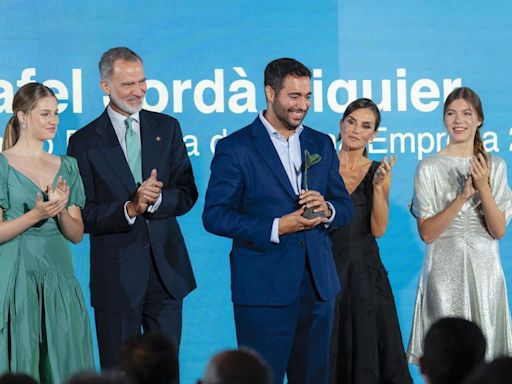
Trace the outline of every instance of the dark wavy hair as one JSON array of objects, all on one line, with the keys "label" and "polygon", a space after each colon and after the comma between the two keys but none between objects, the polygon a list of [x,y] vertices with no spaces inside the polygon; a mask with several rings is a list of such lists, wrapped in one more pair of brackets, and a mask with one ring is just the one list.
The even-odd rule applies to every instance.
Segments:
[{"label": "dark wavy hair", "polygon": [[[375,124],[374,131],[377,131],[381,121],[381,115],[379,110],[377,106],[371,99],[365,98],[359,98],[349,104],[344,113],[341,119],[341,123],[353,112],[360,109],[368,109],[374,114],[375,120]],[[363,154],[367,158],[367,150],[365,147]],[[341,140],[341,132],[338,136],[338,141]]]}]

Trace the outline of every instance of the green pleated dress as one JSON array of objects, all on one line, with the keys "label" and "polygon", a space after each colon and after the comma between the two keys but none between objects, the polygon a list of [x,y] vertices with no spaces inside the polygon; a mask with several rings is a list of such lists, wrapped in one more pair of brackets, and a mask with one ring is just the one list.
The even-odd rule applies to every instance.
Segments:
[{"label": "green pleated dress", "polygon": [[[61,232],[55,218],[49,218],[32,227],[16,237],[0,245],[0,374],[7,371],[29,374],[42,383],[62,383],[71,375],[79,371],[94,369],[91,335],[87,310],[79,283],[75,277],[72,257],[68,241]],[[36,195],[40,189],[30,179],[10,166],[6,158],[0,153],[0,206],[3,210],[3,220],[8,221],[20,216],[34,207]],[[53,183],[61,176],[67,181],[71,191],[68,206],[75,205],[83,207],[85,200],[83,185],[79,175],[77,164],[74,158],[61,155],[61,165]]]}]

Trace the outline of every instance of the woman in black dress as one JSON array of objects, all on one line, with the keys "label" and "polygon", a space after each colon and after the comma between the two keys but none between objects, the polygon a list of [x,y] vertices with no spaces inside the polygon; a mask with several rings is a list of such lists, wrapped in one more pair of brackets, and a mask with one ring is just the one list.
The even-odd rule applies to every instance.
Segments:
[{"label": "woman in black dress", "polygon": [[351,196],[355,209],[355,214],[351,224],[332,232],[333,251],[340,279],[342,283],[342,290],[337,298],[332,339],[331,383],[356,383],[360,384],[385,383],[412,383],[405,359],[404,349],[393,296],[387,274],[380,259],[378,246],[375,238],[384,235],[388,223],[389,195],[393,157],[388,162],[385,156],[380,163],[368,159],[365,146],[375,138],[380,121],[380,114],[378,108],[371,100],[362,98],[352,102],[346,110],[340,123],[340,132],[342,147],[339,153],[340,163],[340,173]]}]

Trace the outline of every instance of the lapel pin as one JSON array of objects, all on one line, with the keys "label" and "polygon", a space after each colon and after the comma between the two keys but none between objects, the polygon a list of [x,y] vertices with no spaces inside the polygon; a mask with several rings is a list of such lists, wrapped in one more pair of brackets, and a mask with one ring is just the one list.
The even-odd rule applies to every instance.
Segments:
[{"label": "lapel pin", "polygon": [[156,136],[155,139],[158,143],[159,142],[161,141],[161,137],[160,136]]}]

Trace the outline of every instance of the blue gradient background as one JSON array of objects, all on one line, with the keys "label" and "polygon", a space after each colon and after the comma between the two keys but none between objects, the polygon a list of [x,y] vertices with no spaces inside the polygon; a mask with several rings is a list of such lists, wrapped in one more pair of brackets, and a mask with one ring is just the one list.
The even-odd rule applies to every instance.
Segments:
[{"label": "blue gradient background", "polygon": [[[270,60],[285,56],[294,57],[312,68],[322,70],[323,112],[310,111],[305,124],[327,133],[337,134],[339,113],[330,110],[326,95],[329,84],[338,79],[357,80],[357,97],[362,96],[361,81],[372,80],[375,100],[381,100],[381,80],[388,79],[395,88],[397,68],[406,68],[406,90],[418,79],[428,78],[441,85],[444,79],[461,78],[462,84],[474,88],[484,101],[485,129],[496,131],[499,141],[499,155],[510,164],[512,120],[509,116],[512,56],[508,45],[512,39],[511,16],[512,6],[505,2],[453,1],[408,2],[340,1],[218,1],[150,1],[144,6],[134,1],[75,1],[73,5],[61,0],[39,5],[31,1],[4,0],[0,5],[0,126],[4,126],[11,114],[5,112],[6,82],[16,88],[23,68],[36,67],[35,81],[56,79],[65,83],[71,96],[71,74],[74,67],[82,70],[82,113],[72,113],[72,104],[62,113],[58,135],[54,140],[54,153],[66,153],[66,130],[79,129],[103,111],[102,93],[98,85],[97,62],[104,51],[113,46],[129,46],[144,58],[147,79],[160,80],[169,90],[169,102],[164,111],[180,120],[184,134],[197,137],[199,154],[191,157],[200,196],[196,206],[180,220],[198,282],[198,288],[185,300],[183,334],[180,359],[182,382],[188,384],[201,377],[209,357],[217,351],[236,346],[231,301],[228,257],[230,241],[206,233],[202,226],[201,217],[212,154],[209,148],[211,137],[225,130],[231,133],[252,121],[257,112],[233,113],[228,109],[229,85],[240,77],[232,67],[242,67],[256,88],[257,110],[264,107],[262,70]],[[409,337],[416,288],[424,247],[417,234],[415,222],[408,211],[418,154],[408,147],[404,152],[396,151],[398,161],[393,172],[390,222],[387,234],[378,242],[394,291],[405,344]],[[183,112],[174,113],[172,81],[191,79],[193,88],[201,80],[214,78],[214,69],[224,70],[224,112],[206,114],[199,111],[189,90],[183,94]],[[418,112],[408,100],[407,111],[397,111],[396,90],[392,92],[392,111],[383,112],[381,138],[397,132],[442,132],[442,104],[432,112]],[[89,247],[87,239],[74,248],[76,271],[88,299]],[[510,288],[512,236],[509,232],[501,242],[501,257]],[[158,91],[148,91],[148,103],[154,105],[158,100]],[[410,367],[416,383],[423,382],[416,367]],[[347,94],[340,90],[337,94],[339,103],[345,103]],[[213,93],[207,91],[205,101],[213,102]],[[370,153],[370,157],[379,160],[383,155]],[[375,146],[386,150],[390,143]]]}]

